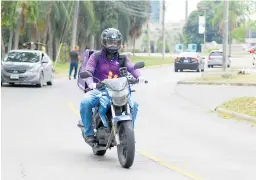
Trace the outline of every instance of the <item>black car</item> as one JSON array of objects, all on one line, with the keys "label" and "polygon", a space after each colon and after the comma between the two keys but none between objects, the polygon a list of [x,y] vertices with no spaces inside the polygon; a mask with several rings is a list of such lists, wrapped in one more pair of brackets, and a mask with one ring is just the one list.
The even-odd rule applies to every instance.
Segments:
[{"label": "black car", "polygon": [[181,52],[175,59],[175,63],[174,68],[175,72],[178,72],[179,69],[181,71],[186,70],[194,70],[198,72],[204,71],[205,63],[205,58],[200,56],[200,54],[196,52]]}]

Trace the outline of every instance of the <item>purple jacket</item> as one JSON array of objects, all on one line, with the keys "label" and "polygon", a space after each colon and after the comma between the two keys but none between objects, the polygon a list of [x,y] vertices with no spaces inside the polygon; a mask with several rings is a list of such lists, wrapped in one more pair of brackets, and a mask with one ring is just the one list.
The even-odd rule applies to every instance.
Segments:
[{"label": "purple jacket", "polygon": [[[108,60],[106,57],[105,52],[101,50],[101,52],[100,59],[99,59],[97,67],[96,66],[95,58],[95,54],[92,54],[89,59],[86,66],[82,71],[84,70],[88,71],[92,73],[94,77],[98,78],[101,81],[105,79],[109,79],[119,77],[119,71],[120,65],[119,67],[118,59],[116,58],[112,60]],[[135,78],[137,78],[141,75],[139,71],[140,70],[134,70],[134,66],[127,56],[126,57],[126,65],[128,72],[132,74]],[[95,83],[99,82],[94,78],[88,78],[85,80],[88,86],[89,86],[89,84],[96,82]]]}]

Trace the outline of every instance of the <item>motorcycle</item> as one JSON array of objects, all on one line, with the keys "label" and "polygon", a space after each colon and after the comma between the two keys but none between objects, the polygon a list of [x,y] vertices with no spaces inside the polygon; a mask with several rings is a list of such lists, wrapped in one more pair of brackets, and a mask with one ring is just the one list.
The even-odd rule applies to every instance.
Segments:
[{"label": "motorcycle", "polygon": [[[113,148],[111,147],[117,146],[117,150],[118,158],[120,163],[123,168],[130,168],[134,162],[135,150],[135,141],[133,125],[133,120],[131,115],[131,111],[130,107],[128,103],[128,97],[131,96],[131,93],[136,91],[131,89],[131,86],[138,83],[138,80],[128,75],[127,68],[123,66],[120,70],[120,77],[113,79],[106,79],[97,84],[98,89],[105,88],[107,93],[102,95],[110,96],[111,101],[111,105],[108,109],[106,115],[109,128],[107,129],[105,128],[101,119],[98,112],[98,107],[93,109],[93,114],[92,125],[94,130],[95,136],[96,141],[92,143],[88,143],[92,148],[94,155],[104,156],[107,150]],[[91,77],[95,78],[90,72],[86,71],[80,74],[80,77],[84,79]],[[144,67],[144,62],[138,62],[134,65],[134,69],[139,69]],[[84,135],[84,127],[82,121],[79,121],[78,125],[81,129],[83,137]],[[149,83],[146,80],[145,83]]]}]

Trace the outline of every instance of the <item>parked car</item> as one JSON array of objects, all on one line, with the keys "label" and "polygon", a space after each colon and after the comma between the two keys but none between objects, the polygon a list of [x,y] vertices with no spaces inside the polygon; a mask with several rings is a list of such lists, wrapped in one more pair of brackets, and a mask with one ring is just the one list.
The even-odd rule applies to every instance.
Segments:
[{"label": "parked car", "polygon": [[[221,50],[212,50],[210,54],[209,53],[208,62],[208,68],[212,67],[213,68],[215,66],[222,66],[223,60],[223,51]],[[229,68],[231,63],[230,57],[228,57],[227,67]]]},{"label": "parked car", "polygon": [[3,83],[16,84],[14,83],[23,84],[34,84],[38,86],[38,87],[42,87],[46,82],[48,86],[49,85],[52,85],[53,71],[53,63],[52,61],[47,54],[41,51],[37,50],[18,49],[20,50],[13,50],[9,51],[2,61],[1,72],[1,86]]},{"label": "parked car", "polygon": [[175,64],[174,68],[175,72],[178,72],[178,70],[182,71],[185,70],[196,70],[197,72],[204,71],[205,62],[205,58],[200,56],[200,54],[196,52],[181,52],[175,59]]},{"label": "parked car", "polygon": [[253,56],[253,65],[255,65],[256,67],[256,51],[255,54]]}]

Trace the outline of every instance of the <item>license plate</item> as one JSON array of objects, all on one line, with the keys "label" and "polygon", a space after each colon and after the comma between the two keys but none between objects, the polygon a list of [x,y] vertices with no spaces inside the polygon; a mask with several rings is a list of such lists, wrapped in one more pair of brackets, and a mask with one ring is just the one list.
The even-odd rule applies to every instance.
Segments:
[{"label": "license plate", "polygon": [[187,63],[190,61],[186,59],[182,62]]},{"label": "license plate", "polygon": [[19,75],[17,74],[12,74],[11,76],[10,74],[10,79],[19,79]]}]

